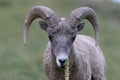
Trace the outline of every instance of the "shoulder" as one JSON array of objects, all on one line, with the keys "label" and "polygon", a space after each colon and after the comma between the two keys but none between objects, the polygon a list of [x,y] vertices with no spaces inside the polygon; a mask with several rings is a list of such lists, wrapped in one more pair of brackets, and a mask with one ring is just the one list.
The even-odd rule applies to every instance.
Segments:
[{"label": "shoulder", "polygon": [[76,44],[88,44],[94,46],[95,46],[95,39],[89,36],[83,35],[77,35],[75,41]]},{"label": "shoulder", "polygon": [[98,48],[99,46],[99,44],[96,48],[95,43],[96,45],[95,40],[95,39],[89,36],[83,35],[77,35],[75,40],[73,44],[76,49],[79,50],[84,50],[82,51],[90,50],[94,50]]}]

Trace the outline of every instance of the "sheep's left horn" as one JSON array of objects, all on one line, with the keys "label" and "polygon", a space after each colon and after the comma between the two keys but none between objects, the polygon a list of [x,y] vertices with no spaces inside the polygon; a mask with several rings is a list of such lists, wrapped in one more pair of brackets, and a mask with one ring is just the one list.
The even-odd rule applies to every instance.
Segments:
[{"label": "sheep's left horn", "polygon": [[25,19],[24,26],[24,46],[26,44],[26,40],[29,27],[33,20],[37,19],[35,18],[39,18],[43,19],[48,26],[54,26],[54,24],[58,22],[59,18],[58,20],[58,17],[53,10],[47,7],[43,6],[36,6],[32,8],[28,14]]},{"label": "sheep's left horn", "polygon": [[71,27],[75,28],[73,27],[76,27],[77,24],[81,22],[80,21],[84,20],[82,19],[87,19],[89,22],[90,20],[90,22],[92,25],[94,29],[96,38],[96,46],[98,42],[98,33],[99,29],[98,22],[96,14],[94,10],[88,7],[80,7],[82,8],[78,8],[72,11],[72,12],[67,18],[68,23]]}]

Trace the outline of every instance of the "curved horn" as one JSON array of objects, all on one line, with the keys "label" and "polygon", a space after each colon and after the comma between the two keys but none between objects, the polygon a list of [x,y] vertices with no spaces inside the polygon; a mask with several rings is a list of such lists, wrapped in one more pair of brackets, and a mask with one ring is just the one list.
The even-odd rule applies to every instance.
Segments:
[{"label": "curved horn", "polygon": [[99,39],[98,34],[99,29],[97,17],[95,11],[92,9],[88,7],[80,7],[82,8],[78,8],[72,11],[72,12],[68,17],[67,19],[68,23],[68,25],[69,23],[71,27],[75,27],[79,22],[80,24],[80,21],[84,20],[82,19],[87,19],[92,25],[94,29],[95,33],[96,38],[95,36],[96,42],[96,47],[98,43],[98,37]]},{"label": "curved horn", "polygon": [[35,18],[40,18],[44,20],[47,24],[47,25],[51,26],[50,25],[54,26],[53,25],[58,22],[58,17],[55,13],[54,11],[47,7],[41,6],[37,6],[33,7],[27,15],[25,19],[24,26],[24,45],[26,45],[26,40],[29,27],[33,20],[37,19]]}]

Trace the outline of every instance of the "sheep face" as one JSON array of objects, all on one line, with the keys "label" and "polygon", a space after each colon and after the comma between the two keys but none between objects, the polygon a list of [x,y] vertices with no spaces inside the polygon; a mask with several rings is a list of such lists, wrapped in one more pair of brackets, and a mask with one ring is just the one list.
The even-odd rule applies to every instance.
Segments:
[{"label": "sheep face", "polygon": [[72,45],[73,41],[74,42],[76,35],[77,31],[81,30],[82,28],[83,30],[84,24],[84,23],[79,24],[75,29],[74,27],[74,29],[69,26],[68,25],[64,20],[61,20],[57,25],[53,27],[47,26],[47,24],[45,22],[41,21],[39,23],[41,28],[47,32],[48,34],[49,39],[51,43],[51,47],[52,51],[54,54],[56,59],[56,63],[58,67],[63,68],[64,68],[65,64],[66,61],[71,51]]}]

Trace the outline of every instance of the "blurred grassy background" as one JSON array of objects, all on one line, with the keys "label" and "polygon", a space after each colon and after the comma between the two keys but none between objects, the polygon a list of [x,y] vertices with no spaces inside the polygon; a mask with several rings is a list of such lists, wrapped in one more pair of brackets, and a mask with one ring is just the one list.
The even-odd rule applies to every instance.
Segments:
[{"label": "blurred grassy background", "polygon": [[[30,29],[29,32],[27,45],[25,48],[23,45],[23,27],[24,19],[26,15],[30,9],[31,8],[36,5],[42,5],[47,6],[54,10],[60,17],[65,17],[74,9],[83,6],[88,6],[93,8],[96,12],[98,16],[100,25],[100,36],[99,43],[104,53],[107,63],[107,80],[119,80],[120,78],[120,36],[119,38],[120,32],[120,4],[117,4],[110,1],[103,1],[83,0],[0,0],[0,80],[47,80],[46,76],[43,69],[43,62],[42,64],[43,53],[48,40],[47,36],[45,32],[39,29],[38,23],[39,19],[35,20],[32,24]],[[85,34],[94,37],[94,33],[92,28],[91,27],[90,22],[89,24],[87,20],[83,21],[87,23],[85,29],[79,34]]]}]

